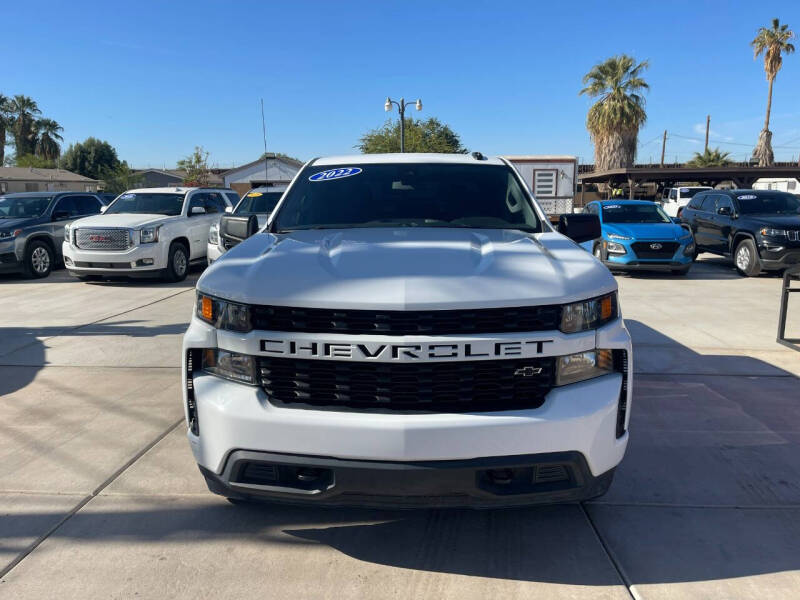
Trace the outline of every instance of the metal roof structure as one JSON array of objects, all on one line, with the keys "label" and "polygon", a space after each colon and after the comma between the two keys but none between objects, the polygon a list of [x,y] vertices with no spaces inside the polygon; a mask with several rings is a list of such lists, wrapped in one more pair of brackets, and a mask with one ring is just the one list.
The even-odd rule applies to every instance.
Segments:
[{"label": "metal roof structure", "polygon": [[585,183],[620,185],[624,184],[632,186],[641,183],[653,182],[668,187],[685,182],[697,182],[702,185],[714,186],[725,181],[732,181],[737,188],[744,189],[751,188],[753,183],[760,178],[800,178],[800,166],[789,166],[759,167],[752,166],[696,167],[639,167],[614,169],[578,174],[579,183]]}]

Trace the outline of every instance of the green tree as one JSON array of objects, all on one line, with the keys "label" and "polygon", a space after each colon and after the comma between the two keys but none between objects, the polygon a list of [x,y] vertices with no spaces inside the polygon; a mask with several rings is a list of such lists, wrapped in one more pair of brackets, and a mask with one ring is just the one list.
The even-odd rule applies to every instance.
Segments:
[{"label": "green tree", "polygon": [[109,170],[114,171],[121,165],[116,151],[108,142],[99,140],[93,137],[89,137],[82,143],[71,144],[63,155],[61,163],[64,169],[94,179],[103,179]]},{"label": "green tree", "polygon": [[706,148],[703,153],[695,152],[693,158],[685,164],[686,166],[693,167],[716,167],[729,165],[733,161],[729,160],[730,152],[723,152],[718,148],[710,149]]},{"label": "green tree", "polygon": [[642,72],[649,67],[648,61],[637,62],[630,56],[623,54],[608,59],[594,66],[583,78],[584,88],[578,93],[599,99],[589,108],[586,125],[594,144],[595,170],[603,170],[633,166],[636,154],[638,132],[646,120],[644,92],[650,87],[642,77]]},{"label": "green tree", "polygon": [[15,157],[15,166],[21,167],[44,168],[56,168],[56,164],[55,160],[49,159],[33,154],[28,154]]},{"label": "green tree", "polygon": [[209,182],[210,171],[207,163],[209,154],[202,146],[196,146],[193,153],[183,159],[178,161],[177,168],[186,172],[184,179],[184,184],[190,186],[197,186],[201,187],[208,186]]},{"label": "green tree", "polygon": [[142,176],[131,169],[126,161],[122,161],[115,169],[106,169],[102,178],[105,184],[104,192],[119,194],[125,191],[139,187],[142,180]]},{"label": "green tree", "polygon": [[0,93],[0,166],[5,166],[5,149],[7,134],[13,125],[13,119],[11,99]]},{"label": "green tree", "polygon": [[764,68],[768,84],[768,97],[764,127],[760,132],[758,141],[753,153],[753,158],[757,159],[759,166],[772,166],[774,162],[774,156],[771,144],[772,133],[769,129],[769,124],[771,109],[774,80],[782,65],[782,54],[792,54],[796,48],[789,41],[794,38],[794,32],[785,24],[781,25],[776,17],[772,22],[772,27],[768,29],[764,27],[759,28],[756,36],[751,42],[754,52],[754,60],[764,53]]},{"label": "green tree", "polygon": [[35,125],[36,135],[36,154],[47,160],[55,160],[60,156],[61,148],[58,142],[63,141],[63,137],[59,134],[64,130],[55,120],[44,118],[36,121]]},{"label": "green tree", "polygon": [[[459,135],[452,130],[448,125],[441,123],[437,118],[430,118],[426,120],[414,120],[408,117],[405,122],[405,146],[407,152],[454,153],[466,153],[467,149],[463,147]],[[387,120],[383,126],[370,131],[363,135],[356,146],[362,153],[379,153],[400,152],[400,121]]]},{"label": "green tree", "polygon": [[11,101],[11,112],[13,119],[13,131],[15,148],[17,156],[23,156],[27,154],[34,154],[36,147],[36,131],[35,126],[36,118],[41,112],[36,102],[29,97],[22,95],[15,95]]}]

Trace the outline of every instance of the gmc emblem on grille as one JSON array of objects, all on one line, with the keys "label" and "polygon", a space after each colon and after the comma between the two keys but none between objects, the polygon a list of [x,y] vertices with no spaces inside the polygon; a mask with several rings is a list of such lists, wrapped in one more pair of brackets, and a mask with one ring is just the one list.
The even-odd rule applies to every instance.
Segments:
[{"label": "gmc emblem on grille", "polygon": [[111,238],[107,236],[99,235],[89,235],[88,237],[89,241],[94,242],[110,242]]},{"label": "gmc emblem on grille", "polygon": [[532,377],[540,374],[543,369],[531,366],[526,366],[515,370],[514,375],[524,377]]},{"label": "gmc emblem on grille", "polygon": [[648,246],[653,250],[659,250],[663,248],[662,244],[658,243],[652,243]]}]

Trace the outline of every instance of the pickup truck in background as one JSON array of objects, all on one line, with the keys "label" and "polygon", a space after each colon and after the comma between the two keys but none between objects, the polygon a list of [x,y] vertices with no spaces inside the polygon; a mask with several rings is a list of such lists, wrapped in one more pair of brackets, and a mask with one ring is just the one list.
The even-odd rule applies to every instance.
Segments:
[{"label": "pickup truck in background", "polygon": [[678,217],[682,214],[683,209],[689,202],[694,195],[700,192],[712,189],[711,187],[705,186],[684,186],[666,189],[661,205],[669,217]]}]

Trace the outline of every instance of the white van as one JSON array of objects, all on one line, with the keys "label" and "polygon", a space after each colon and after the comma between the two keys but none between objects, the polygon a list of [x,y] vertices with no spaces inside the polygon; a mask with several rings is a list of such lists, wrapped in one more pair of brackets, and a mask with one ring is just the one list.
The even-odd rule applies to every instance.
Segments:
[{"label": "white van", "polygon": [[683,209],[694,195],[702,191],[713,189],[707,186],[689,186],[681,187],[669,188],[665,190],[662,205],[666,213],[671,217],[678,217]]}]

